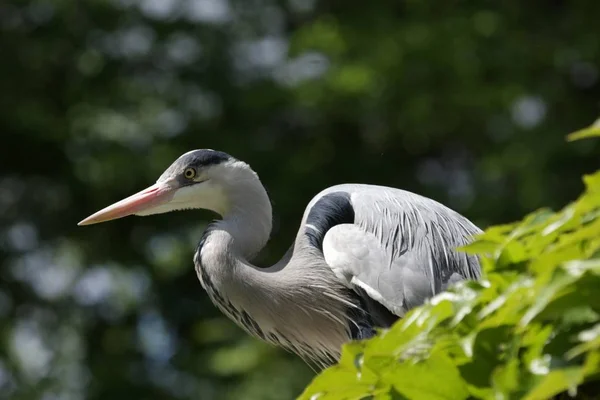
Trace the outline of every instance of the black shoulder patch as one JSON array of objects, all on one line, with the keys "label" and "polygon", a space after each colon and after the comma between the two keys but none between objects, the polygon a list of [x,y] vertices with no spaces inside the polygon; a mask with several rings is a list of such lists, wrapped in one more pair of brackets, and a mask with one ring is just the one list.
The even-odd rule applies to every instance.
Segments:
[{"label": "black shoulder patch", "polygon": [[348,223],[354,223],[355,215],[350,199],[350,193],[340,191],[327,194],[317,201],[311,209],[306,220],[306,225],[310,225],[313,227],[305,227],[305,233],[311,245],[322,251],[323,240],[327,231],[336,225]]}]

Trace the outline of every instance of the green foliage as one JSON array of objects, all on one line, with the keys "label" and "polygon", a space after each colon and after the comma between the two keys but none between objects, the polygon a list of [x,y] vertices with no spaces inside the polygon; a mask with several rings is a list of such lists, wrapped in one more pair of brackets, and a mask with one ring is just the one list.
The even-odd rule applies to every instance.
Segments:
[{"label": "green foliage", "polygon": [[[581,388],[582,384],[595,385],[596,393],[600,390],[600,294],[600,171],[584,177],[585,191],[578,200],[556,213],[545,210],[534,212],[519,222],[490,228],[463,250],[482,256],[485,278],[478,282],[465,282],[407,314],[405,318],[373,339],[345,346],[340,363],[325,371],[313,381],[301,398],[326,400],[353,399],[497,399],[517,398],[530,400],[547,399],[562,393],[582,398]],[[591,131],[583,131],[570,139],[588,137]]]}]

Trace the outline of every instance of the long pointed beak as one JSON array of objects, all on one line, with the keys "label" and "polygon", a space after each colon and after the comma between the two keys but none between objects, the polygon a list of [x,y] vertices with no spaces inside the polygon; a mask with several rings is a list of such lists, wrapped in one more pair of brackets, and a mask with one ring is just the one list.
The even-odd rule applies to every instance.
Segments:
[{"label": "long pointed beak", "polygon": [[165,183],[157,183],[135,194],[109,206],[95,213],[78,223],[79,226],[104,222],[128,216],[168,202],[172,197],[175,191],[173,187]]}]

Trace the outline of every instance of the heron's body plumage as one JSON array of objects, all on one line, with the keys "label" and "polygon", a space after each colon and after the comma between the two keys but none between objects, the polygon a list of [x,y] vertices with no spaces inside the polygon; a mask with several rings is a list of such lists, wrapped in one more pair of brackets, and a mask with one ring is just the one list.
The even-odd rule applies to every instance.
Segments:
[{"label": "heron's body plumage", "polygon": [[[196,266],[201,282],[219,308],[252,335],[296,353],[309,362],[323,367],[338,359],[342,344],[350,340],[369,337],[379,328],[388,326],[410,309],[445,289],[448,284],[463,279],[478,279],[480,272],[478,259],[454,249],[468,243],[480,230],[463,216],[435,201],[403,190],[379,186],[358,184],[344,184],[328,188],[313,198],[306,209],[293,245],[280,262],[269,268],[254,267],[246,260],[230,259],[236,238],[230,236],[230,221],[253,228],[250,216],[271,205],[246,197],[247,219],[238,217],[217,222],[208,229],[196,255]],[[227,248],[211,250],[211,242]]]}]

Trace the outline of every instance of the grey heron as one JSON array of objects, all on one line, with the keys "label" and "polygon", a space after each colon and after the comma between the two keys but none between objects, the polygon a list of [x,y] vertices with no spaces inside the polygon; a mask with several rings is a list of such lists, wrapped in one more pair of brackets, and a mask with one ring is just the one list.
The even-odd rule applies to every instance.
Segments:
[{"label": "grey heron", "polygon": [[84,226],[130,215],[148,215],[186,209],[209,209],[219,214],[222,218],[210,224],[203,234],[193,258],[199,280],[214,304],[224,313],[250,334],[297,354],[310,364],[324,367],[335,362],[339,357],[342,344],[351,340],[371,337],[378,327],[388,327],[409,310],[460,280],[479,279],[481,271],[478,258],[454,249],[469,242],[481,230],[462,215],[431,199],[401,189],[363,184],[343,184],[327,188],[313,198],[306,208],[295,240],[281,260],[272,266],[264,268],[253,265],[251,261],[267,243],[272,230],[272,206],[267,193],[258,176],[249,165],[223,152],[204,149],[185,153],[165,170],[154,185],[97,212],[79,223]]}]

